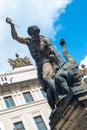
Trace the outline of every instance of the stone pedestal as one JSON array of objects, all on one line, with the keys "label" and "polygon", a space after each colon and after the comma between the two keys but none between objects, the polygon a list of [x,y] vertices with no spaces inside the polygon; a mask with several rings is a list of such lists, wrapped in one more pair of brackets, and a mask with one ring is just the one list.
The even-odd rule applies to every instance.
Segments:
[{"label": "stone pedestal", "polygon": [[51,130],[87,130],[87,86],[79,86],[72,88],[72,89],[74,93],[74,96],[72,98],[68,103],[67,105],[63,104],[62,104],[61,108],[63,108],[62,112],[61,110],[60,112],[60,108],[57,108],[57,109],[53,116],[50,120],[50,122]]}]

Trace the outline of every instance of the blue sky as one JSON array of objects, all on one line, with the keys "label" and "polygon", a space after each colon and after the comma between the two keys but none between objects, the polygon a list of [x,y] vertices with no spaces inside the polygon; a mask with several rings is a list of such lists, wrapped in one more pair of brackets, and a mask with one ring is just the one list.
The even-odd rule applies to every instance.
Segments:
[{"label": "blue sky", "polygon": [[6,17],[10,17],[13,19],[14,23],[20,26],[20,28],[16,28],[19,35],[22,36],[26,37],[28,36],[27,31],[27,27],[35,24],[39,26],[41,30],[41,34],[49,38],[53,43],[56,48],[62,57],[62,52],[61,54],[62,49],[60,45],[59,46],[59,41],[62,37],[66,40],[67,46],[69,52],[78,63],[79,64],[83,63],[87,65],[87,37],[86,39],[87,31],[87,10],[86,6],[87,4],[87,0],[50,0],[52,1],[46,0],[30,0],[32,1],[26,0],[27,1],[23,0],[21,2],[17,0],[7,0],[9,1],[4,0],[0,0],[0,58],[0,74],[4,73],[12,69],[8,62],[7,63],[8,58],[16,59],[15,58],[15,53],[17,53],[22,57],[26,56],[30,57],[31,61],[34,63],[28,49],[26,45],[19,44],[19,43],[11,38],[10,27],[5,21]]},{"label": "blue sky", "polygon": [[[62,25],[63,27],[64,28],[60,31],[58,33],[56,37],[56,40],[58,37],[58,42],[61,37],[64,37],[66,41],[68,49],[71,55],[75,58],[79,65],[80,63],[80,62],[87,54],[87,8],[86,4],[87,6],[87,1],[85,0],[81,1],[83,0],[74,0],[71,4],[67,6],[66,11],[65,13],[61,15],[59,20],[55,22],[57,23],[54,24],[58,24],[58,23]],[[56,43],[55,44],[56,46]]]}]

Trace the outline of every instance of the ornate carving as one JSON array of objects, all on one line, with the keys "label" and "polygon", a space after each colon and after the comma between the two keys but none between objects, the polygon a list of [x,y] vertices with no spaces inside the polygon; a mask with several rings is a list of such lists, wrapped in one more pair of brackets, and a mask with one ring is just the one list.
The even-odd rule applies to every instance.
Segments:
[{"label": "ornate carving", "polygon": [[31,62],[27,56],[23,57],[25,58],[20,58],[18,54],[16,52],[15,57],[16,55],[16,59],[12,59],[8,58],[8,61],[13,68],[13,69],[19,67],[30,65],[31,65]]},{"label": "ornate carving", "polygon": [[81,66],[82,68],[79,72],[80,75],[83,76],[87,75],[87,68],[83,63]]}]

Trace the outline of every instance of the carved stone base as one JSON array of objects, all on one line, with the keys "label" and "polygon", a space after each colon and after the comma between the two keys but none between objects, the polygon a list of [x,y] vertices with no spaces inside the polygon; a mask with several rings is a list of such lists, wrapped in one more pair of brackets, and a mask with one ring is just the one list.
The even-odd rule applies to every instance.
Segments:
[{"label": "carved stone base", "polygon": [[[50,122],[51,130],[75,130],[73,129],[78,130],[87,130],[87,116],[86,118],[87,114],[87,86],[82,85],[82,86],[73,87],[72,90],[74,94],[73,96],[67,95],[69,96],[63,99],[65,100],[60,100],[62,101],[58,102],[56,111],[55,112],[51,114],[50,118]],[[81,123],[82,121],[83,123],[83,124]],[[68,97],[70,96],[71,98]],[[85,116],[85,120],[84,118]],[[84,123],[83,121],[84,119]]]}]

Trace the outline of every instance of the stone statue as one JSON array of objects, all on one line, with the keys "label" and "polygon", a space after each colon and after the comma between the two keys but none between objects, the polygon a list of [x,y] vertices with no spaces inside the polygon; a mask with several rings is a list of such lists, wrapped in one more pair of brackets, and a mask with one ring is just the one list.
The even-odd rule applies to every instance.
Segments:
[{"label": "stone statue", "polygon": [[63,56],[66,58],[67,62],[65,62],[61,65],[60,69],[56,72],[55,77],[55,82],[57,85],[56,86],[57,88],[55,89],[59,88],[58,89],[60,88],[61,89],[66,93],[72,94],[71,93],[73,94],[71,90],[71,87],[73,87],[77,84],[75,83],[80,84],[80,77],[78,75],[78,65],[76,61],[70,56],[67,50],[65,40],[63,39],[60,40],[60,45],[61,45],[63,49],[62,53],[63,51]]},{"label": "stone statue", "polygon": [[81,64],[82,69],[79,70],[79,74],[82,78],[81,83],[83,84],[87,84],[87,67],[83,64]]},{"label": "stone statue", "polygon": [[56,93],[55,87],[55,83],[53,77],[54,79],[55,71],[60,67],[62,63],[62,60],[60,56],[57,52],[54,47],[50,41],[50,40],[45,37],[40,35],[40,31],[39,27],[36,26],[36,25],[28,27],[28,30],[27,31],[30,36],[31,37],[25,38],[18,36],[17,32],[16,31],[15,26],[13,22],[10,18],[7,17],[5,21],[11,25],[11,32],[13,39],[17,40],[19,43],[26,44],[28,47],[30,51],[32,56],[35,61],[37,67],[38,77],[43,88],[43,89],[47,94],[47,98],[48,102],[52,109],[54,109],[55,106],[54,105],[58,98],[57,91]]},{"label": "stone statue", "polygon": [[[40,34],[40,29],[36,25],[28,27],[28,29],[27,31],[30,36],[30,37],[25,38],[18,36],[17,32],[16,31],[15,26],[13,22],[10,18],[7,17],[6,20],[6,22],[10,24],[11,28],[11,32],[13,39],[17,40],[19,43],[26,44],[28,47],[32,56],[35,61],[37,67],[38,77],[40,82],[42,86],[44,91],[45,91],[47,95],[47,99],[50,106],[52,110],[54,110],[56,106],[56,103],[57,101],[62,99],[65,98],[66,95],[65,94],[69,94],[72,98],[73,94],[71,88],[71,87],[75,85],[73,84],[77,78],[77,83],[79,82],[78,75],[78,66],[74,59],[68,54],[68,53],[64,39],[61,39],[60,43],[63,48],[63,54],[67,61],[67,62],[64,63],[61,58],[57,51],[55,49],[50,40],[45,37],[41,35]],[[64,94],[63,93],[64,90]]]},{"label": "stone statue", "polygon": [[81,76],[83,76],[87,75],[87,68],[83,63],[81,66],[82,68],[79,72]]},{"label": "stone statue", "polygon": [[31,65],[31,62],[27,56],[23,57],[25,58],[20,58],[18,54],[16,52],[15,56],[16,54],[16,59],[12,59],[8,58],[8,61],[13,68],[13,69],[19,67],[30,65]]}]

